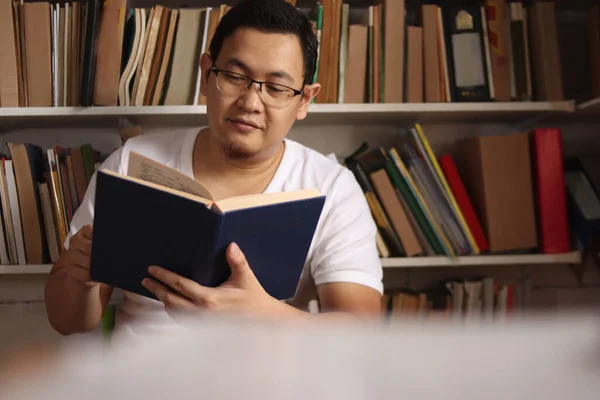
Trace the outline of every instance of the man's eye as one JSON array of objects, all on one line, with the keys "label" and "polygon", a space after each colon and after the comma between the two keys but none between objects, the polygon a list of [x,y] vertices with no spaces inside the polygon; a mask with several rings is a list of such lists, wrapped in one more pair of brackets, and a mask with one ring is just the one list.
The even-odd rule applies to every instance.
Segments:
[{"label": "man's eye", "polygon": [[228,75],[226,75],[229,80],[233,82],[241,82],[245,80],[245,79],[239,76],[227,74]]},{"label": "man's eye", "polygon": [[285,89],[272,85],[267,85],[267,89],[271,92],[276,93],[281,93],[285,92]]}]

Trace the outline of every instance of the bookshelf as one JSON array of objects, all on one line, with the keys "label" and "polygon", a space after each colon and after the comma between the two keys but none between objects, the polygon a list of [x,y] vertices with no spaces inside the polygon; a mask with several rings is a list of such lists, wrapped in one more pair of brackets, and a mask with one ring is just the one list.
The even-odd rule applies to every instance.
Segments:
[{"label": "bookshelf", "polygon": [[49,273],[52,267],[52,264],[41,264],[39,265],[0,265],[0,275],[45,275]]},{"label": "bookshelf", "polygon": [[[381,264],[384,269],[419,268],[444,267],[491,266],[534,265],[573,264],[579,264],[581,261],[581,253],[578,251],[561,254],[534,254],[512,255],[494,255],[466,256],[453,258],[436,256],[432,257],[417,257],[387,258],[381,259]],[[50,272],[52,264],[43,264],[41,265],[0,265],[0,275],[31,275],[46,274]]]},{"label": "bookshelf", "polygon": [[577,264],[581,262],[581,253],[577,250],[572,252],[560,254],[535,254],[513,255],[492,255],[468,256],[452,258],[446,257],[423,257],[401,258],[392,258],[382,259],[382,266],[384,269],[405,268],[455,267],[476,266],[486,267],[484,266],[539,265],[566,264]]},{"label": "bookshelf", "polygon": [[[558,101],[556,102],[521,102],[437,103],[388,103],[366,104],[312,104],[305,120],[296,122],[300,126],[345,124],[358,126],[371,125],[375,122],[388,124],[408,124],[416,121],[441,123],[466,121],[473,122],[514,123],[546,115],[561,117],[571,115],[576,109],[574,101]],[[199,106],[145,106],[101,107],[30,107],[0,108],[0,131],[16,129],[82,126],[107,127],[116,127],[119,118],[127,118],[143,125],[168,126],[207,125],[206,106]]]},{"label": "bookshelf", "polygon": [[576,109],[576,113],[578,117],[586,117],[591,118],[600,116],[600,96],[599,98],[595,98],[581,103],[577,105]]},{"label": "bookshelf", "polygon": [[[534,93],[527,93],[537,101],[439,102],[428,100],[425,89],[420,101],[345,104],[334,102],[311,105],[306,119],[295,124],[289,137],[324,154],[334,151],[340,159],[348,155],[364,141],[368,141],[370,146],[397,147],[402,140],[401,133],[415,123],[423,124],[435,153],[440,155],[447,151],[452,152],[454,144],[464,138],[515,132],[522,125],[546,124],[553,126],[556,122],[564,128],[565,150],[573,154],[571,143],[586,149],[593,149],[594,138],[586,134],[597,127],[577,125],[581,122],[592,123],[595,116],[600,115],[600,98],[578,104],[568,92],[561,101],[538,101]],[[42,146],[44,150],[55,144],[67,147],[90,143],[105,156],[119,144],[117,128],[120,118],[126,118],[142,126],[144,132],[159,132],[174,127],[193,127],[207,124],[206,106],[200,105],[140,105],[136,106],[46,107],[0,107],[0,133],[5,142],[23,140]],[[494,274],[499,271],[502,278],[523,267],[536,266],[535,273],[546,274],[568,265],[581,264],[584,258],[579,250],[561,254],[528,254],[467,256],[452,258],[440,256],[401,257],[381,258],[383,270],[395,272],[384,277],[384,285],[389,288],[400,284],[395,279],[416,269],[423,275],[440,273],[435,268],[457,270],[456,275],[461,277],[467,270],[480,269],[482,274]],[[52,267],[48,264],[36,265],[0,265],[0,284],[8,285],[14,282],[43,280]],[[367,7],[383,2],[372,0],[350,0],[349,24],[364,24],[364,17],[369,13]],[[185,2],[170,0],[162,3],[152,0],[135,0],[128,5],[134,7],[149,7],[159,4],[177,8]],[[215,0],[199,0],[190,6],[217,8],[223,3]],[[298,0],[297,6],[308,13],[315,5],[316,0]],[[418,66],[424,73],[425,65],[431,66],[431,59],[425,56]],[[339,62],[346,61],[347,66],[353,64],[351,58],[340,53]],[[410,68],[412,57],[406,57],[406,72]],[[346,69],[347,83],[359,81],[351,77]],[[435,61],[440,69],[445,65],[444,59]],[[425,72],[420,78],[421,83],[429,80]],[[388,27],[393,25],[380,18],[379,22]],[[65,66],[62,72],[68,75],[71,66]],[[407,90],[410,96],[415,87],[412,83]],[[80,83],[75,80],[67,85],[77,87]],[[387,69],[395,73],[405,67]],[[419,81],[407,76],[405,82]],[[383,47],[376,50],[389,54]]]}]

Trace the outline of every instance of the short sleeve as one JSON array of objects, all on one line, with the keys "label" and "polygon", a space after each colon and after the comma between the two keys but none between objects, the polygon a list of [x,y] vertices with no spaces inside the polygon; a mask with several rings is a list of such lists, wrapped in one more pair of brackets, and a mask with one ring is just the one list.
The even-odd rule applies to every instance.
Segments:
[{"label": "short sleeve", "polygon": [[330,203],[319,233],[317,234],[311,262],[311,270],[315,285],[334,282],[348,282],[362,284],[383,293],[383,286],[382,282],[383,272],[376,244],[376,235],[377,229],[365,197],[353,174],[348,170],[344,168],[332,185],[332,189],[328,195]]},{"label": "short sleeve", "polygon": [[[96,173],[94,173],[90,181],[82,202],[73,216],[64,244],[65,249],[68,249],[70,238],[84,226],[87,224],[93,224],[94,212],[94,204],[96,184]],[[100,169],[105,169],[120,173],[122,147],[114,152],[101,164]]]}]

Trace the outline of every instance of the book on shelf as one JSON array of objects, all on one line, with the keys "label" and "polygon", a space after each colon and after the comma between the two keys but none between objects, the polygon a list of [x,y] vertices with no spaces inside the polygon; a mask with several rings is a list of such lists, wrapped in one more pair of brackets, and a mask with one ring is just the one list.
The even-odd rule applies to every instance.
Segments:
[{"label": "book on shelf", "polygon": [[52,263],[57,260],[66,238],[73,215],[81,203],[90,180],[101,160],[100,156],[88,143],[80,147],[66,148],[55,146],[44,151],[38,146],[28,143],[8,143],[9,154],[0,154],[0,265],[36,265]]},{"label": "book on shelf", "polygon": [[132,151],[129,160],[127,176],[103,169],[98,170],[94,214],[94,239],[92,245],[90,273],[92,279],[151,298],[156,297],[140,284],[148,276],[148,266],[158,265],[205,286],[214,287],[224,282],[230,276],[230,269],[225,256],[228,245],[234,242],[240,247],[262,287],[274,298],[284,299],[293,297],[324,205],[325,197],[317,189],[250,195],[214,200],[209,191],[192,178]]},{"label": "book on shelf", "polygon": [[565,184],[567,188],[567,205],[569,212],[569,224],[573,231],[577,242],[583,251],[595,252],[595,244],[600,236],[600,157],[588,156],[572,157],[565,160]]},{"label": "book on shelf", "polygon": [[421,290],[417,290],[404,287],[386,289],[381,301],[382,311],[386,320],[396,320],[404,318],[418,318],[426,320],[433,318],[446,318],[465,321],[474,320],[482,320],[489,321],[507,318],[514,312],[517,300],[515,292],[519,289],[518,285],[503,283],[491,277],[482,278],[444,281],[438,285]]},{"label": "book on shelf", "polygon": [[[527,8],[522,1],[488,0],[459,5],[426,1],[384,0],[376,4],[359,6],[339,0],[317,0],[308,9],[303,8],[319,41],[317,67],[313,79],[323,85],[314,103],[388,103],[533,100],[555,101],[564,99],[555,7],[555,2],[538,2]],[[4,55],[0,67],[0,105],[4,107],[199,105],[207,102],[200,92],[200,55],[208,50],[218,24],[231,8],[227,3],[180,8],[159,4],[149,7],[132,7],[124,0],[112,2],[73,0],[64,2],[4,0],[0,5],[0,54]]]},{"label": "book on shelf", "polygon": [[457,142],[454,150],[436,156],[422,126],[417,124],[405,133],[397,146],[372,148],[366,143],[343,160],[346,167],[353,172],[365,195],[378,230],[376,242],[381,257],[465,256],[482,254],[519,254],[537,252],[543,254],[557,254],[569,252],[571,248],[562,147],[561,131],[557,128],[538,128],[530,132],[486,136],[463,139]]}]

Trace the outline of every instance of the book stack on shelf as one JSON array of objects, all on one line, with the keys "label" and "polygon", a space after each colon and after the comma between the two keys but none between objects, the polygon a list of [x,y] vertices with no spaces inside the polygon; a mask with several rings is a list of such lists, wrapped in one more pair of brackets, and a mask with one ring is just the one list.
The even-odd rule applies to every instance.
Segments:
[{"label": "book stack on shelf", "polygon": [[340,0],[321,0],[310,14],[318,36],[323,39],[320,44],[318,70],[315,78],[324,86],[315,102],[320,103],[392,103],[510,101],[560,101],[564,99],[555,7],[555,2],[537,2],[526,9],[522,1],[489,0],[477,2],[439,2],[416,0],[388,0],[363,8],[355,8]]},{"label": "book stack on shelf", "polygon": [[515,310],[515,295],[516,285],[503,283],[491,277],[485,277],[480,279],[458,280],[447,281],[431,289],[421,290],[415,290],[408,288],[387,289],[382,297],[381,306],[386,319],[394,319],[406,317],[414,317],[424,319],[442,317],[458,318],[467,320],[470,318],[477,319],[481,317],[488,320],[505,318]]},{"label": "book stack on shelf", "polygon": [[[408,132],[402,145],[398,147],[369,149],[366,143],[353,154],[345,159],[345,164],[353,172],[364,192],[378,227],[377,243],[381,258],[397,257],[447,256],[451,258],[489,254],[523,254],[534,253],[551,255],[570,253],[572,245],[569,231],[567,197],[563,160],[561,130],[554,128],[539,128],[531,132],[462,139],[456,145],[456,155],[444,154],[439,158],[435,155],[421,126],[418,124]],[[576,183],[570,186],[573,194],[577,194]]]},{"label": "book stack on shelf", "polygon": [[89,181],[101,162],[99,154],[89,144],[72,148],[53,147],[44,152],[40,147],[27,143],[8,143],[10,156],[2,155],[0,166],[0,199],[2,206],[0,212],[0,265],[16,265],[25,269],[55,262],[58,258],[75,212],[83,200]]},{"label": "book stack on shelf", "polygon": [[[315,79],[323,85],[315,103],[435,103],[454,102],[563,101],[563,92],[554,2],[539,2],[526,9],[521,1],[488,0],[475,5],[439,5],[419,0],[386,0],[381,3],[356,8],[339,0],[321,0],[306,11],[320,41]],[[3,107],[172,106],[206,104],[200,92],[199,55],[207,51],[217,25],[232,6],[225,4],[212,7],[176,8],[158,4],[149,8],[128,6],[127,1],[103,2],[99,0],[55,2],[26,2],[11,0],[0,3],[0,52],[5,55],[1,67],[0,103]]]}]

